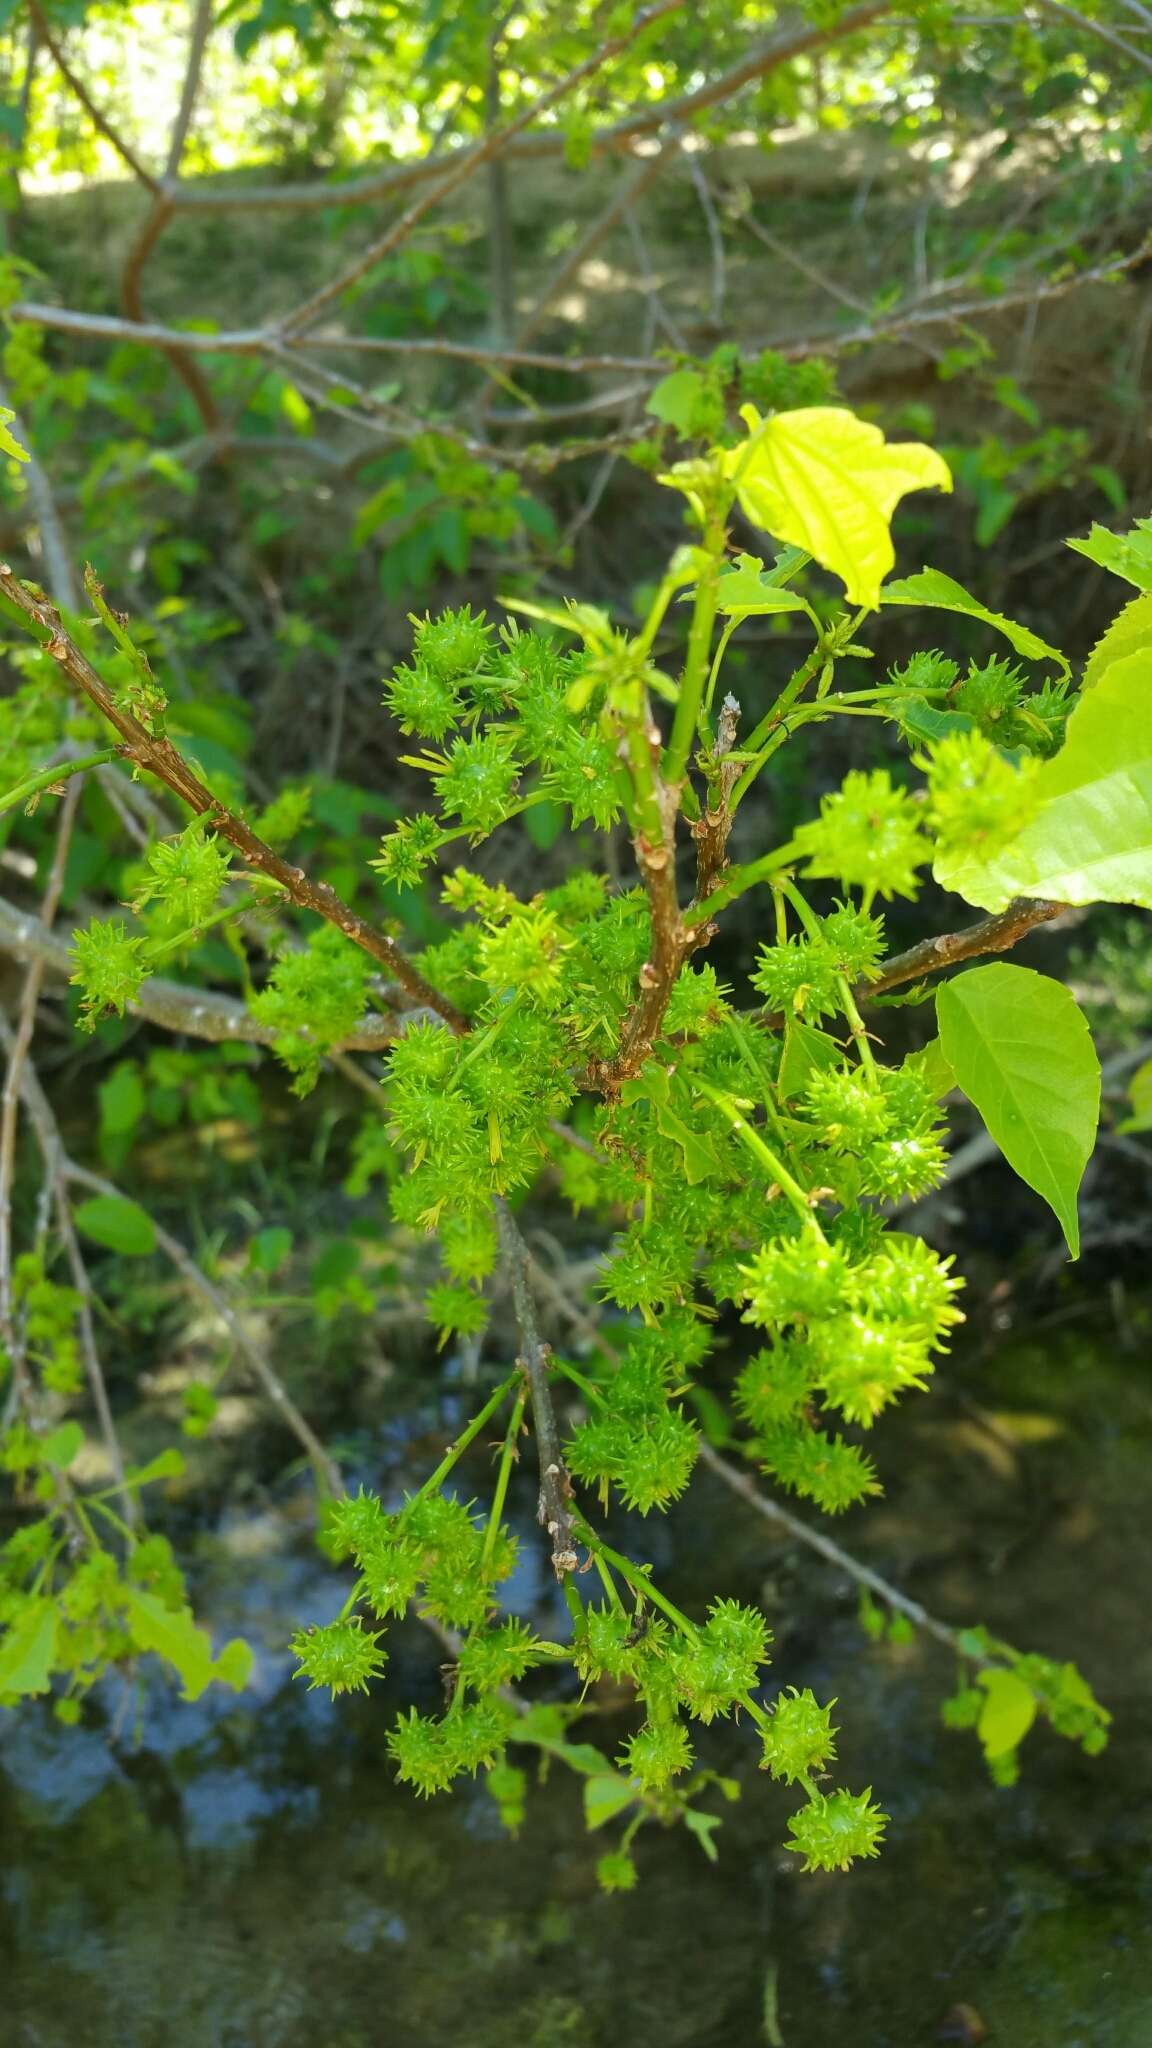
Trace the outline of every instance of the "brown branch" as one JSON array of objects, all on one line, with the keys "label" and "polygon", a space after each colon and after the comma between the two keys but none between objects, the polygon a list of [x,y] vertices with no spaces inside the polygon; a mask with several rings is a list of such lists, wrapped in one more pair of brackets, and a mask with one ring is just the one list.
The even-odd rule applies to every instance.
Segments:
[{"label": "brown branch", "polygon": [[[1147,240],[1124,255],[1047,284],[1029,285],[1002,295],[913,310],[902,317],[849,330],[828,330],[799,341],[743,344],[749,354],[769,345],[786,360],[805,360],[815,355],[854,350],[873,342],[915,341],[916,330],[935,325],[948,325],[1057,300],[1085,286],[1112,284],[1146,260],[1151,246]],[[17,302],[6,313],[10,320],[95,339],[162,349],[177,347],[196,353],[297,356],[306,344],[274,327],[211,331],[189,330],[153,323],[134,325],[131,321],[33,302]],[[333,351],[456,360],[487,366],[523,367],[576,376],[625,372],[661,377],[668,373],[668,359],[643,355],[558,354],[429,338],[368,337],[339,332],[313,336],[306,347]]]},{"label": "brown branch", "polygon": [[501,1243],[509,1275],[521,1345],[521,1363],[529,1384],[540,1473],[538,1518],[550,1537],[553,1567],[558,1581],[577,1569],[578,1560],[574,1522],[571,1507],[572,1484],[564,1462],[549,1380],[551,1352],[540,1336],[529,1280],[531,1254],[503,1198],[496,1198],[495,1207]]},{"label": "brown branch", "polygon": [[416,200],[382,237],[365,249],[351,265],[304,301],[282,322],[285,334],[297,334],[313,323],[323,310],[403,242],[426,215],[472,176],[477,168],[505,154],[510,144],[536,117],[569,96],[573,90],[627,48],[654,23],[683,6],[686,0],[654,0],[654,4],[636,14],[629,26],[567,72],[536,101],[503,126],[493,128],[468,151],[462,152],[432,187]]},{"label": "brown branch", "polygon": [[61,47],[38,0],[28,0],[29,14],[40,40],[49,51],[57,67],[73,95],[84,108],[97,131],[103,136],[139,182],[153,194],[160,194],[160,182],[149,172],[95,102],[84,83],[72,68]]},{"label": "brown branch", "polygon": [[1070,907],[1066,904],[1045,899],[1016,898],[1002,911],[960,931],[926,939],[885,963],[876,979],[858,984],[854,994],[864,1000],[963,961],[1012,948],[1035,927],[1055,919]]},{"label": "brown branch", "polygon": [[[654,375],[667,375],[667,360],[648,356],[580,354],[565,355],[431,337],[396,338],[352,335],[342,332],[316,334],[307,346],[318,349],[453,360],[484,366],[526,367],[579,376],[607,372],[648,372]],[[271,327],[229,330],[188,330],[148,322],[139,327],[122,319],[34,302],[19,302],[6,311],[10,320],[95,339],[159,348],[178,346],[201,352],[260,355],[275,347],[296,352],[304,346]]]},{"label": "brown branch", "polygon": [[[32,1408],[33,1390],[22,1343],[14,1326],[12,1204],[16,1167],[16,1144],[19,1108],[29,1070],[27,1065],[45,967],[39,960],[28,964],[14,1028],[9,1037],[7,1066],[0,1104],[0,1340],[10,1359],[13,1388],[26,1411]],[[51,862],[42,900],[42,922],[50,930],[58,910],[82,779],[79,775],[70,782],[61,804]]]},{"label": "brown branch", "polygon": [[[728,865],[727,844],[733,821],[729,800],[741,772],[741,764],[725,759],[736,743],[740,706],[730,693],[722,703],[712,753],[713,757],[708,804],[691,828],[697,843],[697,872],[695,903],[702,903],[713,893]],[[717,926],[710,920],[693,931],[693,947],[706,943],[715,933]]]},{"label": "brown branch", "polygon": [[948,1626],[870,1567],[858,1560],[822,1532],[816,1530],[760,1490],[749,1476],[728,1462],[705,1438],[700,1438],[699,1460],[762,1518],[769,1520],[855,1581],[877,1595],[886,1605],[905,1616],[914,1626],[977,1665],[984,1665],[993,1660],[972,1656],[961,1648],[960,1632]]},{"label": "brown branch", "polygon": [[302,868],[292,866],[257,836],[242,818],[217,801],[166,736],[149,731],[132,712],[117,703],[101,677],[63,627],[58,609],[41,593],[20,581],[7,565],[0,565],[0,595],[50,636],[43,649],[122,737],[128,758],[153,775],[197,816],[205,816],[252,869],[277,883],[296,906],[323,918],[385,967],[417,1005],[434,1010],[456,1033],[469,1029],[465,1017],[433,987],[392,940],[353,911],[328,884],[310,879]]}]

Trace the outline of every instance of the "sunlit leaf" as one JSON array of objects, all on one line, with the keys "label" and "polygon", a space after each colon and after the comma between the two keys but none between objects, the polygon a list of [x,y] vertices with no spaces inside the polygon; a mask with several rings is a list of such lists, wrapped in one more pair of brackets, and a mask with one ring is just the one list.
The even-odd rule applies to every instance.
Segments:
[{"label": "sunlit leaf", "polygon": [[1037,1710],[1037,1702],[1030,1688],[1012,1672],[1006,1669],[994,1668],[978,1673],[978,1682],[986,1694],[977,1726],[977,1733],[987,1756],[991,1758],[1003,1755],[1015,1749],[1031,1729]]},{"label": "sunlit leaf", "polygon": [[1060,752],[1041,766],[1034,786],[1039,806],[1019,835],[987,863],[962,855],[936,856],[935,879],[978,907],[999,912],[1016,896],[1040,897],[1071,904],[1114,902],[1152,908],[1152,650],[1116,661],[1075,705]]},{"label": "sunlit leaf", "polygon": [[849,601],[872,610],[880,603],[880,585],[895,563],[889,523],[900,499],[909,491],[929,487],[952,490],[951,474],[941,455],[922,443],[887,443],[881,430],[842,408],[814,407],[782,412],[763,422],[753,406],[740,411],[750,430],[750,441],[726,453],[725,468],[735,481],[740,508],[754,524],[806,551],[844,582]]}]

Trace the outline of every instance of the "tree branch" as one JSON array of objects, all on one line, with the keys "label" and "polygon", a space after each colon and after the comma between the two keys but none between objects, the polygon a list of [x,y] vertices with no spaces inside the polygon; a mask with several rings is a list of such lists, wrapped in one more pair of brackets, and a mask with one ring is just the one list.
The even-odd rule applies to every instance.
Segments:
[{"label": "tree branch", "polygon": [[[216,1043],[231,1042],[272,1046],[281,1033],[256,1019],[241,1002],[225,994],[197,989],[158,977],[149,977],[141,986],[136,998],[127,1005],[129,1013],[169,1031]],[[25,964],[42,959],[47,974],[68,979],[73,965],[69,943],[37,917],[0,898],[0,951]],[[333,1053],[381,1051],[395,1040],[399,1027],[397,1019],[367,1015],[351,1036],[332,1048]]]},{"label": "tree branch", "polygon": [[883,1600],[886,1605],[905,1616],[916,1627],[972,1663],[983,1666],[997,1660],[973,1656],[961,1647],[960,1634],[821,1532],[813,1528],[761,1491],[749,1476],[728,1462],[706,1439],[701,1438],[698,1459],[760,1516],[770,1521]]},{"label": "tree branch", "polygon": [[529,1384],[540,1473],[538,1518],[551,1539],[553,1568],[558,1581],[577,1569],[578,1560],[574,1522],[571,1507],[571,1481],[564,1462],[549,1380],[551,1352],[540,1336],[529,1280],[531,1254],[504,1199],[497,1197],[495,1205],[499,1234],[511,1284],[521,1347],[521,1362]]},{"label": "tree branch", "polygon": [[6,565],[0,565],[0,594],[50,636],[44,649],[117,731],[135,763],[155,776],[196,815],[205,817],[253,869],[277,883],[294,904],[323,918],[383,965],[417,1005],[434,1010],[456,1033],[467,1031],[467,1019],[437,992],[392,940],[354,912],[327,883],[312,881],[301,868],[291,866],[260,839],[243,820],[214,798],[166,736],[150,732],[133,713],[117,703],[105,683],[64,628],[58,609],[45,597],[20,581]]},{"label": "tree branch", "polygon": [[1008,951],[1037,926],[1061,916],[1070,906],[1045,899],[1016,898],[1005,910],[959,931],[926,939],[885,963],[876,979],[858,984],[854,994],[863,1001],[881,994],[892,988],[920,979],[925,975],[988,953]]}]

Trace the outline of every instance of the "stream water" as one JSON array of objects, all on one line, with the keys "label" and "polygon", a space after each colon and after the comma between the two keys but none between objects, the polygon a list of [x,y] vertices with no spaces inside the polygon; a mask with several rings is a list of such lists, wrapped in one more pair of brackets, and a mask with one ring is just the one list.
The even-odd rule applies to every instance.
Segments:
[{"label": "stream water", "polygon": [[[955,1679],[948,1653],[927,1642],[875,1648],[861,1635],[853,1587],[702,1476],[678,1516],[627,1531],[685,1605],[723,1588],[764,1601],[776,1631],[776,1677],[839,1699],[841,1778],[872,1786],[892,1817],[883,1857],[845,1877],[802,1877],[780,1847],[789,1799],[758,1773],[748,1730],[722,1724],[705,1746],[708,1759],[740,1779],[743,1798],[725,1811],[715,1867],[682,1830],[641,1834],[637,1891],[605,1899],[594,1878],[604,1840],[584,1834],[578,1788],[561,1772],[533,1791],[521,1839],[509,1841],[482,1786],[423,1805],[392,1780],[383,1733],[401,1698],[437,1700],[439,1651],[415,1624],[395,1630],[387,1686],[337,1707],[290,1681],[284,1642],[293,1627],[333,1612],[343,1588],[310,1546],[302,1495],[230,1510],[198,1542],[198,1601],[218,1630],[247,1632],[260,1651],[252,1690],[184,1705],[168,1691],[103,1695],[107,1726],[62,1730],[40,1704],[7,1718],[0,1734],[0,2044],[6,2048],[655,2048],[903,2048],[988,2039],[1000,2048],[1148,2048],[1152,2040],[1152,1633],[1150,1629],[1152,1397],[1144,1343],[1102,1311],[986,1357],[960,1357],[940,1394],[911,1402],[876,1440],[887,1498],[837,1530],[843,1541],[954,1622],[980,1621],[1024,1646],[1075,1657],[1116,1717],[1112,1745],[1093,1761],[1042,1729],[1027,1740],[1021,1784],[1005,1792],[989,1783],[974,1738],[944,1731],[937,1706]],[[529,1614],[551,1601],[530,1535],[514,1601]],[[364,1447],[365,1468],[398,1470],[415,1425],[409,1414],[394,1440]],[[451,1430],[459,1396],[412,1398],[418,1429]],[[528,1480],[516,1509],[529,1533]]]}]

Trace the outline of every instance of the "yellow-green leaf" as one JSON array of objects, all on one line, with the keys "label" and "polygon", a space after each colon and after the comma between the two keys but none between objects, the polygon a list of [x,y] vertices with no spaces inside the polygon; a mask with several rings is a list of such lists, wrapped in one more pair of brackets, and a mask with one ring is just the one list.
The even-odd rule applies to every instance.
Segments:
[{"label": "yellow-green leaf", "polygon": [[1074,707],[1060,752],[1041,766],[1034,785],[1039,804],[1017,837],[986,863],[962,854],[938,855],[934,865],[935,879],[980,908],[999,912],[1016,896],[1038,897],[1079,905],[1110,901],[1152,909],[1152,649],[1114,662]]},{"label": "yellow-green leaf", "polygon": [[49,1598],[38,1598],[29,1602],[21,1609],[12,1625],[0,1639],[0,1695],[25,1695],[41,1693],[48,1689],[50,1676],[55,1664],[59,1612],[56,1602]]},{"label": "yellow-green leaf", "polygon": [[19,444],[9,430],[9,423],[16,417],[10,409],[0,407],[0,452],[20,462],[30,461],[30,453]]},{"label": "yellow-green leaf", "polygon": [[1144,593],[1131,600],[1115,618],[1093,650],[1084,669],[1083,688],[1087,689],[1096,685],[1111,666],[1134,653],[1152,651],[1152,594]]},{"label": "yellow-green leaf", "polygon": [[978,1737],[989,1759],[1007,1754],[1016,1748],[1030,1729],[1036,1716],[1037,1704],[1031,1689],[1011,1671],[997,1668],[980,1671],[978,1681],[986,1693],[977,1728]]},{"label": "yellow-green leaf", "polygon": [[764,422],[752,406],[744,406],[741,415],[750,429],[750,441],[725,455],[725,469],[735,482],[740,507],[753,523],[808,553],[843,580],[849,601],[870,610],[879,607],[881,584],[895,563],[889,523],[900,499],[909,491],[933,486],[950,492],[953,478],[942,457],[923,443],[887,443],[881,430],[842,408],[812,407],[779,413]]}]

